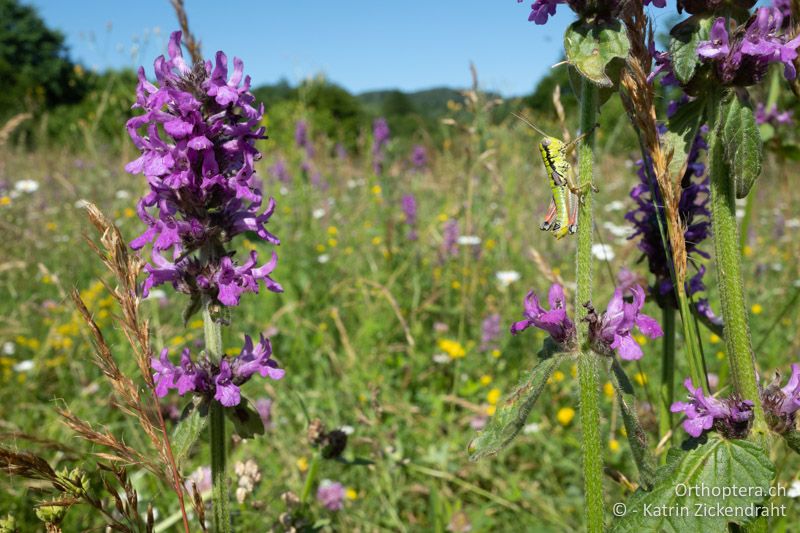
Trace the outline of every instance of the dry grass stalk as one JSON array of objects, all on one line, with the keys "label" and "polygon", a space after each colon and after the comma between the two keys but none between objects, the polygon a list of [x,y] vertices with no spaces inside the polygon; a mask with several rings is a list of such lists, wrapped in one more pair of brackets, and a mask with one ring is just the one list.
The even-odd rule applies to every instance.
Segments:
[{"label": "dry grass stalk", "polygon": [[182,40],[189,52],[193,62],[195,64],[203,62],[200,43],[189,29],[188,18],[184,4],[184,0],[171,0],[171,3],[176,13],[177,18],[182,31]]},{"label": "dry grass stalk", "polygon": [[108,431],[98,431],[89,423],[79,418],[67,409],[57,409],[58,414],[63,418],[63,423],[83,439],[113,451],[115,453],[95,452],[97,456],[110,461],[143,466],[158,476],[163,477],[163,468],[149,460],[139,452],[128,446]]},{"label": "dry grass stalk", "polygon": [[646,153],[645,164],[647,169],[647,158],[651,163],[654,176],[660,190],[667,224],[667,230],[675,273],[678,294],[684,294],[687,264],[685,236],[685,229],[679,213],[679,204],[682,191],[680,181],[684,172],[680,171],[674,176],[670,176],[669,167],[673,154],[664,150],[657,131],[657,127],[653,88],[647,81],[651,63],[651,57],[648,50],[646,19],[641,2],[629,2],[625,15],[625,21],[631,46],[626,68],[622,72],[621,85],[625,92],[621,91],[622,101],[633,124],[638,131]]},{"label": "dry grass stalk", "polygon": [[111,382],[114,390],[122,401],[123,410],[138,419],[142,427],[158,454],[161,468],[155,473],[164,479],[170,481],[178,497],[187,533],[189,529],[184,503],[182,479],[172,452],[165,423],[160,408],[150,367],[153,354],[150,346],[149,323],[140,316],[139,309],[140,301],[137,280],[143,266],[140,257],[128,253],[127,244],[117,227],[93,204],[89,203],[86,207],[89,219],[101,235],[98,244],[87,236],[88,243],[117,281],[116,288],[104,283],[105,287],[118,304],[122,312],[117,321],[134,352],[134,357],[149,393],[149,401],[142,397],[136,384],[121,372],[100,330],[77,292],[73,292],[73,300],[93,334],[95,346],[95,361]]},{"label": "dry grass stalk", "polygon": [[22,122],[31,118],[33,116],[29,113],[20,113],[10,118],[2,128],[0,128],[0,147],[4,146],[8,141],[11,135]]}]

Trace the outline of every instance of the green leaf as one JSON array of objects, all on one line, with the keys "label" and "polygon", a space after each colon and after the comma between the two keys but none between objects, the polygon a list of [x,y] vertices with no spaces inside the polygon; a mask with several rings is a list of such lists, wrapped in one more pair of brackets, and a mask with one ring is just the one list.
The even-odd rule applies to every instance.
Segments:
[{"label": "green leaf", "polygon": [[622,416],[631,450],[639,472],[639,482],[642,487],[648,490],[652,487],[655,475],[654,460],[648,448],[647,435],[639,421],[635,406],[634,389],[619,361],[615,358],[612,364],[610,375]]},{"label": "green leaf", "polygon": [[721,126],[721,137],[725,150],[725,157],[730,169],[734,183],[736,198],[742,198],[746,197],[761,172],[762,164],[762,142],[752,109],[741,101],[736,95],[732,93],[727,100],[723,101],[720,117],[723,122]]},{"label": "green leaf", "polygon": [[512,393],[498,403],[496,411],[484,430],[479,433],[469,445],[470,459],[475,461],[484,457],[494,455],[504,448],[516,437],[523,427],[535,403],[549,378],[556,368],[568,355],[564,353],[552,353],[555,343],[545,344],[540,353],[541,360],[537,365],[520,383]]},{"label": "green leaf", "polygon": [[795,430],[791,430],[782,435],[788,447],[796,453],[800,454],[800,432]]},{"label": "green leaf", "polygon": [[568,63],[573,66],[586,78],[601,87],[613,87],[618,80],[619,68],[629,52],[630,44],[625,28],[619,20],[610,21],[600,24],[593,24],[579,20],[569,26],[565,33],[564,40],[564,45]]},{"label": "green leaf", "polygon": [[247,439],[252,438],[256,435],[263,435],[265,431],[264,425],[260,416],[247,399],[242,397],[241,401],[236,407],[224,409],[227,417],[233,422],[236,433],[243,439]]},{"label": "green leaf", "polygon": [[208,402],[202,400],[197,396],[184,408],[171,440],[171,447],[175,460],[178,465],[188,456],[192,446],[197,440],[205,428],[208,420]]},{"label": "green leaf", "polygon": [[667,464],[660,468],[654,489],[649,492],[640,489],[629,498],[624,511],[614,506],[615,514],[620,515],[613,525],[611,532],[669,531],[674,532],[701,531],[705,533],[728,531],[728,522],[746,524],[752,520],[757,507],[768,499],[770,486],[775,470],[763,448],[750,441],[735,439],[728,440],[715,433],[711,433],[703,440],[686,441],[683,450],[672,448],[668,454]]},{"label": "green leaf", "polygon": [[684,176],[686,168],[687,158],[699,130],[704,120],[704,112],[706,104],[704,98],[698,98],[681,106],[669,120],[667,126],[668,130],[662,137],[666,152],[672,152],[672,158],[669,165],[670,174]]},{"label": "green leaf", "polygon": [[678,80],[684,84],[690,81],[701,61],[695,50],[700,41],[708,40],[712,19],[707,16],[693,15],[677,25],[671,30],[669,48],[673,71]]}]

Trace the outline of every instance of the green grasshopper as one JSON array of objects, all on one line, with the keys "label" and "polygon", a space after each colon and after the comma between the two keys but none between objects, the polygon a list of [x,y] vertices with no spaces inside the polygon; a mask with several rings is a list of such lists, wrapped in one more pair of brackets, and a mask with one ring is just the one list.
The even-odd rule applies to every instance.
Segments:
[{"label": "green grasshopper", "polygon": [[548,175],[552,196],[551,202],[540,229],[546,231],[553,231],[556,239],[560,239],[569,234],[575,233],[577,229],[578,202],[581,201],[587,187],[597,190],[592,183],[580,187],[575,184],[571,174],[571,165],[568,159],[568,153],[577,143],[592,132],[596,126],[589,131],[582,134],[571,142],[566,143],[554,137],[549,136],[522,116],[512,113],[521,120],[544,137],[538,146]]}]

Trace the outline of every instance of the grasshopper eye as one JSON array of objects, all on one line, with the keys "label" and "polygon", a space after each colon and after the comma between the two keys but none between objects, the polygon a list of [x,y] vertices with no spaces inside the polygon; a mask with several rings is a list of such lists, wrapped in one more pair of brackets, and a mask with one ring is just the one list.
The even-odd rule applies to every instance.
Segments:
[{"label": "grasshopper eye", "polygon": [[545,138],[541,141],[541,145],[545,147],[549,146],[551,144],[551,140],[549,138]]}]

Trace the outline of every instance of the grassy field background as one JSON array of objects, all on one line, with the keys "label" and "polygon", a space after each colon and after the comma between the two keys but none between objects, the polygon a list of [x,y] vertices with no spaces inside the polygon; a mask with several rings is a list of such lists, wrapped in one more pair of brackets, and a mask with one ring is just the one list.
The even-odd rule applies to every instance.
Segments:
[{"label": "grassy field background", "polygon": [[[365,464],[323,463],[321,476],[347,486],[346,505],[339,513],[317,508],[321,526],[340,531],[489,531],[562,531],[582,528],[583,508],[575,367],[567,365],[554,374],[521,437],[502,455],[475,464],[468,460],[467,445],[496,403],[530,367],[545,335],[533,329],[513,338],[507,330],[520,315],[527,290],[543,294],[553,280],[574,287],[574,240],[556,241],[538,229],[550,195],[532,132],[511,116],[492,121],[451,101],[448,112],[457,125],[441,127],[436,140],[419,133],[431,161],[423,171],[411,168],[409,141],[397,138],[389,145],[386,175],[375,176],[368,156],[336,157],[335,141],[309,124],[316,151],[314,162],[326,186],[319,187],[300,169],[304,154],[291,143],[294,121],[308,117],[301,105],[267,118],[271,139],[262,143],[258,173],[278,206],[269,228],[282,239],[275,277],[285,288],[284,294],[243,298],[226,333],[225,345],[238,353],[244,332],[271,331],[276,357],[287,374],[281,382],[254,379],[245,387],[247,397],[272,399],[271,424],[264,438],[233,442],[232,463],[253,459],[262,473],[254,492],[234,508],[242,531],[260,531],[284,510],[281,493],[300,492],[313,453],[306,437],[307,418],[320,418],[328,427],[347,426],[352,431],[345,457]],[[0,149],[0,427],[2,442],[43,455],[56,467],[90,466],[92,449],[63,426],[54,408],[65,405],[82,418],[107,427],[133,447],[148,447],[140,430],[116,408],[109,386],[92,362],[90,335],[67,297],[73,287],[80,291],[124,368],[137,377],[130,349],[115,323],[116,308],[101,282],[111,281],[81,236],[92,231],[81,206],[90,200],[115,220],[129,241],[144,229],[133,208],[146,187],[142,177],[126,175],[122,166],[135,157],[127,142],[107,144],[74,138],[73,145],[8,143]],[[797,296],[800,289],[800,194],[795,184],[797,166],[771,157],[756,187],[745,230],[744,268],[759,370],[763,378],[799,359]],[[602,309],[613,290],[617,273],[624,266],[649,281],[624,213],[634,205],[627,195],[636,182],[634,137],[612,112],[606,112],[599,130],[595,242],[606,248],[595,263],[595,300]],[[143,305],[151,320],[155,348],[168,347],[175,353],[202,340],[202,322],[193,318],[185,329],[180,319],[185,299],[168,287]],[[653,438],[657,429],[653,411],[661,343],[642,339],[644,359],[625,363],[642,399],[640,413]],[[0,513],[13,513],[24,532],[39,528],[33,506],[45,485],[0,477]],[[635,470],[611,394],[603,394],[606,467],[635,479]],[[143,502],[152,502],[164,531],[175,521],[177,505],[170,491],[135,469],[130,474]],[[727,383],[724,344],[711,332],[700,330],[708,369]],[[417,241],[407,240],[400,197],[413,193],[419,206]],[[65,524],[65,532],[101,525],[99,518],[73,509]],[[800,517],[800,499],[785,497],[789,516],[771,524],[775,531],[787,530]],[[453,255],[443,248],[445,227],[456,222],[464,239]],[[777,483],[789,487],[797,478],[797,457],[774,457],[787,466]],[[184,468],[186,475],[208,464],[207,447],[200,445]],[[489,344],[482,343],[482,323],[497,314],[500,332]],[[277,182],[269,170],[280,157],[287,162],[291,182]],[[607,477],[607,503],[621,501],[626,489]],[[707,263],[711,306],[716,306],[714,262]],[[173,416],[183,405],[171,394],[164,412]],[[358,139],[360,153],[369,154],[369,131]],[[262,246],[240,237],[239,249]],[[680,355],[677,376],[686,376],[685,360]],[[645,311],[660,318],[660,310],[650,302]]]}]

